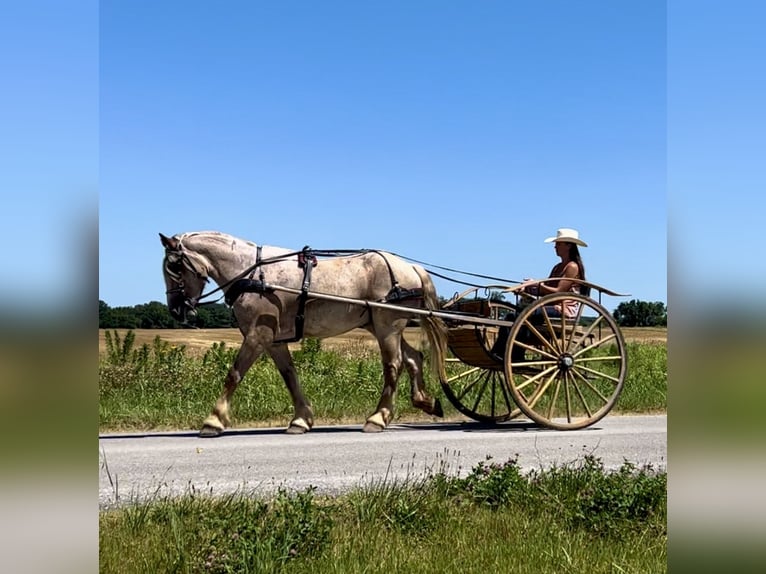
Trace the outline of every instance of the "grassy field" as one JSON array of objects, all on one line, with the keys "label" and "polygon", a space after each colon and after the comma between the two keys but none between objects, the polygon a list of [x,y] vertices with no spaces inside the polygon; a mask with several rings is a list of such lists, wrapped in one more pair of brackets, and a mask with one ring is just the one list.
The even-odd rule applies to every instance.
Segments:
[{"label": "grassy field", "polygon": [[[209,349],[213,343],[225,342],[228,347],[241,346],[242,336],[238,329],[134,329],[137,345],[150,344],[158,336],[172,345],[185,345],[189,353],[203,353]],[[362,329],[356,329],[342,336],[328,339],[322,342],[322,346],[327,349],[363,346],[374,348],[376,344],[373,337],[366,331]],[[662,328],[626,328],[622,329],[626,342],[667,342],[667,328]],[[405,338],[410,342],[416,345],[420,345],[422,337],[418,328],[408,328],[405,333]],[[99,328],[99,353],[104,352],[106,348],[105,330]],[[122,337],[127,333],[126,329],[110,330],[115,331]],[[300,343],[292,343],[290,349],[300,349]]]},{"label": "grassy field", "polygon": [[[99,432],[198,429],[202,420],[209,412],[222,389],[224,379],[242,340],[235,329],[220,330],[169,330],[101,331],[99,371]],[[352,424],[365,421],[378,401],[382,387],[380,357],[375,343],[367,333],[360,331],[345,336],[321,341],[307,339],[292,345],[295,364],[305,393],[313,405],[316,424]],[[657,340],[662,333],[654,332],[629,333],[626,348],[629,366],[624,388],[612,413],[640,413],[661,412],[666,409],[667,387],[667,345]],[[265,355],[254,363],[239,386],[232,402],[232,423],[237,428],[286,425],[292,416],[292,407],[284,382],[270,359]],[[395,394],[395,420],[401,422],[432,421],[431,417],[410,405],[408,380],[405,375]],[[426,385],[432,395],[441,398],[445,421],[466,420],[444,396],[439,383],[426,372]],[[414,329],[406,335],[419,347],[420,332]]]}]

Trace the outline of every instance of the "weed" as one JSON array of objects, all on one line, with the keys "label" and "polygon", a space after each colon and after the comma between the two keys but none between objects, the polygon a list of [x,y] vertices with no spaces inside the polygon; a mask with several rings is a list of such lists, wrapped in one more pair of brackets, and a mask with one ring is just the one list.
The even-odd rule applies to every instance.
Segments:
[{"label": "weed", "polygon": [[[271,572],[288,561],[321,552],[328,542],[332,524],[328,511],[315,502],[312,487],[302,492],[291,493],[281,488],[276,497],[269,503],[256,499],[229,497],[222,503],[226,510],[225,516],[219,512],[207,526],[212,535],[202,557],[204,572]],[[214,500],[210,505],[217,506]]]}]

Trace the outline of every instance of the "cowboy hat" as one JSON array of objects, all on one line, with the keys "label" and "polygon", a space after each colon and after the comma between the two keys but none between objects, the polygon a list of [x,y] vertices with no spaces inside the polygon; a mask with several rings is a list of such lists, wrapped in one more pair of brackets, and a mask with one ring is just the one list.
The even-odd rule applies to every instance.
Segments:
[{"label": "cowboy hat", "polygon": [[574,229],[566,228],[559,228],[556,236],[545,239],[544,242],[548,243],[553,242],[567,242],[574,243],[580,246],[587,247],[587,243],[580,239],[578,231]]}]

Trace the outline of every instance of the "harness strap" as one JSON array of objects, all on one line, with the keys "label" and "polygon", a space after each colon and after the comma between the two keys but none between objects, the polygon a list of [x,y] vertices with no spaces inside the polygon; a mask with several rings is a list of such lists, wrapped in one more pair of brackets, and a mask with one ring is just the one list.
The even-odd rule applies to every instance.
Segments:
[{"label": "harness strap", "polygon": [[[298,256],[298,267],[304,269],[304,278],[302,283],[301,292],[298,298],[298,308],[295,321],[295,334],[293,339],[279,342],[294,342],[302,339],[305,321],[305,308],[308,297],[308,292],[310,288],[312,269],[318,264],[316,256],[314,255],[309,246],[305,246]],[[311,264],[307,264],[309,260]]]},{"label": "harness strap", "polygon": [[226,292],[224,299],[228,306],[232,306],[238,297],[244,293],[248,293],[252,292],[259,293],[269,293],[273,292],[273,289],[267,287],[262,279],[254,280],[256,279],[242,278],[233,282]]},{"label": "harness strap", "polygon": [[[254,274],[256,269],[257,269],[261,266],[262,258],[262,245],[258,244],[256,248],[256,261],[255,265],[251,269],[248,277],[252,278]],[[260,271],[260,277],[263,281],[263,272],[262,267]]]},{"label": "harness strap", "polygon": [[418,299],[422,300],[424,297],[424,288],[403,289],[396,284],[389,292],[383,302],[389,303],[413,299]]},{"label": "harness strap", "polygon": [[[301,251],[298,255],[298,267],[302,268],[306,267],[307,260],[311,262],[311,267],[316,267],[318,263],[316,256],[308,245],[305,245]],[[310,276],[310,270],[309,273]]]}]

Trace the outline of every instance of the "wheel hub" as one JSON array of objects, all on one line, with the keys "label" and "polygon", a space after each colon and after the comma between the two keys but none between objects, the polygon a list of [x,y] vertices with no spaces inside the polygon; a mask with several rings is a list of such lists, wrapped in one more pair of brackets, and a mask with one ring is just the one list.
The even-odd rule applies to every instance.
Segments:
[{"label": "wheel hub", "polygon": [[561,355],[558,361],[559,370],[566,371],[573,367],[575,361],[573,355],[566,353]]}]

